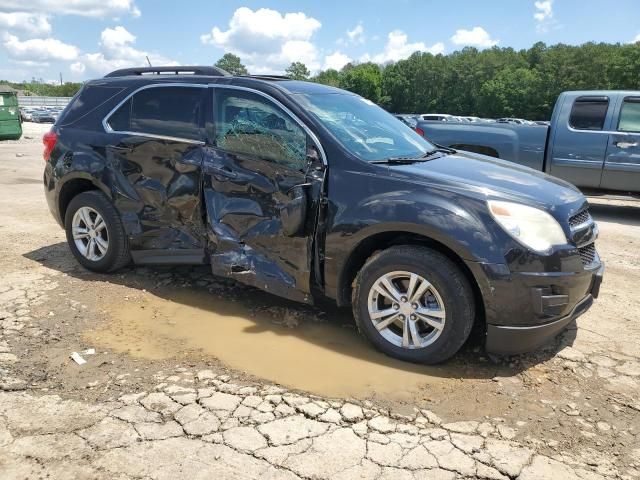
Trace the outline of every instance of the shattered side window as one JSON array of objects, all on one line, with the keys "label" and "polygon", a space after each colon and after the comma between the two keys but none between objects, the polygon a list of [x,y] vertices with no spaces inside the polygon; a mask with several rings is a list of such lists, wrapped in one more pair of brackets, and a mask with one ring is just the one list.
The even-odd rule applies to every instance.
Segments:
[{"label": "shattered side window", "polygon": [[298,170],[304,169],[306,165],[306,132],[282,110],[261,96],[248,92],[232,90],[216,89],[215,105],[216,113],[216,146],[229,152],[248,155],[267,160]]}]

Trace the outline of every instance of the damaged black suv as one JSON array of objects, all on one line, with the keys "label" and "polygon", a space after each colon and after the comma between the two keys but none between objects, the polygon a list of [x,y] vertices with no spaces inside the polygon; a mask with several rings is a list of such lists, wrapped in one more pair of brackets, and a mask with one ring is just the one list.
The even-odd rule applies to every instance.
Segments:
[{"label": "damaged black suv", "polygon": [[45,136],[45,191],[50,210],[66,232],[70,250],[83,266],[98,273],[116,270],[128,264],[209,264],[215,273],[302,303],[327,296],[341,306],[351,305],[359,329],[374,346],[392,356],[413,362],[435,363],[449,358],[463,345],[476,321],[483,326],[487,350],[503,354],[535,349],[588,309],[599,291],[603,268],[593,244],[598,232],[583,195],[572,185],[527,168],[477,154],[442,148],[429,142],[403,123],[361,96],[327,86],[268,76],[231,76],[214,67],[163,67],[120,70],[86,83]]}]

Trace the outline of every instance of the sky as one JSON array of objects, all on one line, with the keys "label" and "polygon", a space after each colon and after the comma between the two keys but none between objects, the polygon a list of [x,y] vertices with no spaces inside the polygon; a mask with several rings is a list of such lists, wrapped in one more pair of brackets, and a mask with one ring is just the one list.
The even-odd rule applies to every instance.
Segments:
[{"label": "sky", "polygon": [[0,0],[0,79],[15,81],[42,79],[46,81],[80,81],[99,77],[117,68],[146,65],[146,55],[153,65],[211,65],[227,51],[239,55],[252,74],[281,73],[294,61],[302,61],[314,73],[327,68],[339,69],[347,63],[369,61],[384,63],[405,59],[416,50],[447,54],[467,46],[528,48],[536,42],[578,44],[590,41],[616,43],[640,41],[640,0],[366,0],[266,0],[260,1],[176,0]]}]

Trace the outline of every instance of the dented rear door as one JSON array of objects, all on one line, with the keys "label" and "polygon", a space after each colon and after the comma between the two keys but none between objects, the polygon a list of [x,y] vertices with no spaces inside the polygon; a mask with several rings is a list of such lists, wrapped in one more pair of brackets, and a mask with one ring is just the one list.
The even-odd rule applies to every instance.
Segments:
[{"label": "dented rear door", "polygon": [[310,282],[312,267],[314,233],[324,171],[324,167],[309,160],[308,151],[316,147],[302,123],[282,105],[261,93],[237,87],[216,86],[213,91],[215,134],[211,145],[205,146],[203,164],[204,196],[209,228],[209,247],[213,273],[230,277],[242,282],[293,300],[311,303]]}]

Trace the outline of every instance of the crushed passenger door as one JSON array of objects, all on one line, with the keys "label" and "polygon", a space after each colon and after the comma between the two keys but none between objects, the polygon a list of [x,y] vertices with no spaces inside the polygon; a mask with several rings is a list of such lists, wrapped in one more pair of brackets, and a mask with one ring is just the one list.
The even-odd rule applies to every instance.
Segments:
[{"label": "crushed passenger door", "polygon": [[213,145],[205,147],[203,163],[204,195],[209,227],[209,248],[213,273],[230,277],[242,282],[293,300],[311,303],[311,278],[315,227],[324,174],[324,167],[313,142],[299,121],[273,101],[256,92],[235,88],[215,87],[214,92],[214,114],[215,132]]}]

